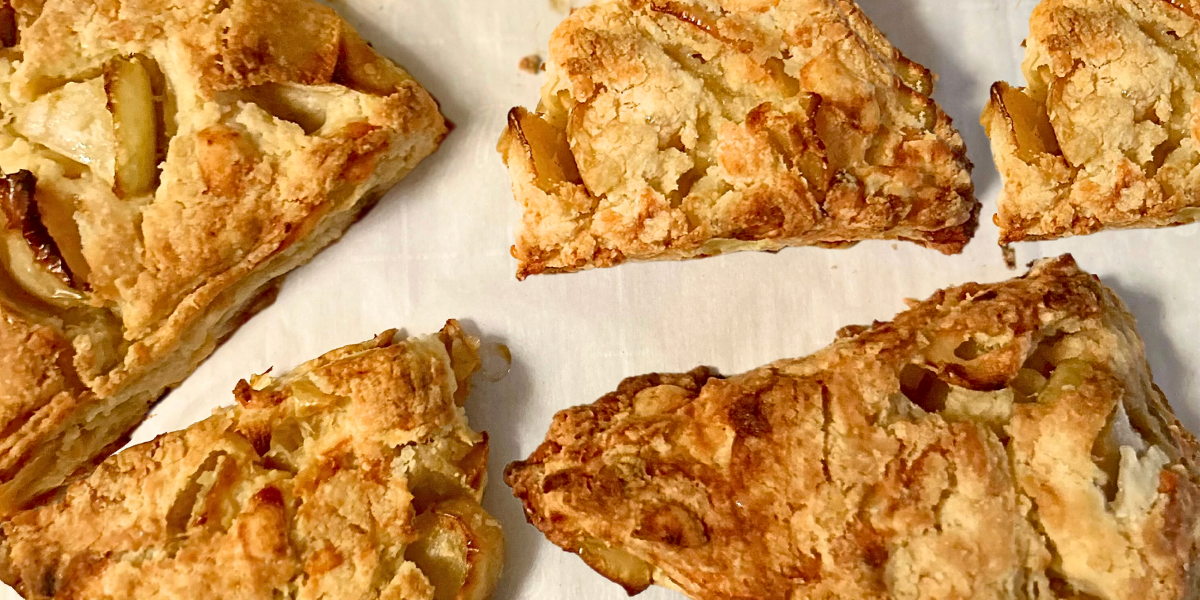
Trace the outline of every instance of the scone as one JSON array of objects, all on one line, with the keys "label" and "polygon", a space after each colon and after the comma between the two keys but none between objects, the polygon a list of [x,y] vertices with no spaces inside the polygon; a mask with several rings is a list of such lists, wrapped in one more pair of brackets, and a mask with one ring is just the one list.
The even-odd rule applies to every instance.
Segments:
[{"label": "scone", "polygon": [[1033,12],[1023,68],[1029,88],[1016,88],[998,82],[982,117],[1004,185],[995,219],[1001,230],[1001,243],[1095,233],[1105,229],[1165,227],[1200,221],[1200,64],[1200,3],[1195,0],[1044,0]]},{"label": "scone", "polygon": [[478,367],[477,342],[451,321],[439,334],[397,341],[394,330],[371,341],[336,350],[279,377],[261,376],[239,383],[234,392],[239,406],[217,410],[211,418],[109,457],[88,478],[70,485],[59,502],[20,513],[1,527],[0,576],[28,599],[116,599],[143,598],[306,599],[483,600],[493,591],[504,558],[500,525],[478,505],[485,485],[488,450],[487,436],[469,429],[462,407],[472,374]]},{"label": "scone", "polygon": [[546,441],[528,460],[509,465],[505,477],[525,506],[528,519],[550,539],[635,594],[653,583],[675,588],[698,600],[857,598],[893,599],[1154,600],[1193,598],[1198,594],[1200,522],[1196,442],[1177,420],[1151,377],[1133,319],[1116,296],[1067,257],[1038,262],[1024,278],[991,285],[971,284],[942,291],[886,323],[842,329],[835,344],[807,358],[780,361],[729,379],[703,368],[685,374],[633,377],[594,404],[557,414]]},{"label": "scone", "polygon": [[573,12],[555,31],[550,41],[547,78],[537,112],[514,108],[499,144],[523,213],[512,253],[519,262],[518,276],[612,266],[627,261],[695,258],[740,250],[774,250],[797,245],[844,246],[868,239],[904,239],[951,254],[960,252],[976,229],[978,209],[963,141],[946,114],[931,99],[933,75],[900,54],[851,0],[603,0]]},{"label": "scone", "polygon": [[338,237],[372,202],[436,148],[447,129],[433,99],[402,70],[376,53],[334,11],[309,0],[10,0],[0,11],[0,171],[0,347],[0,518],[94,466],[142,419],[151,403],[188,374],[251,313],[268,303],[282,276]]}]

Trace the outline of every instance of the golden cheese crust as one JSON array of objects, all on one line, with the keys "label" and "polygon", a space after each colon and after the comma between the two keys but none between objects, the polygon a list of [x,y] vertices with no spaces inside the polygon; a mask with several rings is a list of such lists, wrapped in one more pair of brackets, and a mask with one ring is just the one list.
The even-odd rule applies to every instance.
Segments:
[{"label": "golden cheese crust", "polygon": [[996,84],[982,121],[992,141],[993,154],[1005,182],[995,222],[1001,227],[1001,243],[1088,234],[1107,229],[1167,227],[1200,220],[1200,71],[1200,4],[1193,0],[1044,0],[1033,12],[1023,68],[1029,88],[1013,88],[1003,83]]},{"label": "golden cheese crust", "polygon": [[[17,514],[1,527],[0,576],[28,599],[202,598],[259,599],[291,598],[431,600],[442,580],[419,549],[430,534],[427,515],[448,513],[475,521],[468,529],[486,538],[472,547],[479,583],[465,598],[486,598],[498,575],[503,548],[498,525],[479,505],[486,481],[487,437],[468,428],[462,407],[472,373],[478,368],[477,343],[451,321],[439,334],[401,341],[390,331],[368,342],[337,350],[277,378],[261,376],[237,386],[238,406],[217,410],[211,418],[109,457],[87,478],[69,486],[59,502]],[[439,589],[437,597],[455,597]]]},{"label": "golden cheese crust", "polygon": [[537,113],[515,108],[498,147],[509,169],[515,195],[524,210],[513,253],[519,262],[518,276],[613,266],[624,261],[695,258],[739,250],[775,250],[794,245],[846,246],[865,239],[905,239],[948,253],[959,253],[975,231],[978,211],[964,145],[948,116],[931,99],[933,76],[901,55],[850,0],[607,0],[575,11],[555,30],[550,43],[547,79]]},{"label": "golden cheese crust", "polygon": [[636,593],[654,583],[679,589],[696,600],[845,598],[1166,600],[1197,597],[1200,479],[1194,438],[1178,422],[1150,374],[1134,321],[1116,296],[1067,257],[1038,262],[1026,277],[992,285],[971,284],[939,292],[887,323],[845,328],[833,345],[807,358],[784,360],[729,379],[703,368],[685,374],[633,377],[596,403],[557,414],[546,440],[528,459],[508,466],[505,479],[525,506],[528,519],[554,542]]},{"label": "golden cheese crust", "polygon": [[4,174],[0,205],[0,382],[0,515],[6,515],[100,459],[142,419],[150,403],[189,374],[248,315],[269,302],[281,277],[337,238],[370,204],[438,146],[447,129],[432,97],[405,72],[375,52],[333,10],[307,0],[12,0],[0,8],[0,32],[10,25],[15,34],[0,41],[0,168]]}]

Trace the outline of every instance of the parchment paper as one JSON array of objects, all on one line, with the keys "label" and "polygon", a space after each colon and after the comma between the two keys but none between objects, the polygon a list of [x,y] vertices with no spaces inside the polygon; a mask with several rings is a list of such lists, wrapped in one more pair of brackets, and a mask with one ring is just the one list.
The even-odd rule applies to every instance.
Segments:
[{"label": "parchment paper", "polygon": [[[449,317],[461,319],[490,345],[500,343],[512,348],[512,371],[498,383],[479,376],[468,409],[474,427],[489,431],[492,440],[491,485],[486,507],[503,522],[510,550],[497,600],[621,599],[627,595],[582,564],[577,557],[558,550],[524,521],[520,505],[501,481],[502,467],[510,461],[527,456],[542,439],[555,411],[602,396],[625,377],[654,371],[688,370],[703,363],[734,374],[777,359],[804,355],[823,347],[845,325],[890,318],[903,308],[903,298],[925,298],[938,288],[973,281],[1003,280],[1024,271],[1024,264],[1039,257],[1073,252],[1083,267],[1099,275],[1124,298],[1138,318],[1157,381],[1185,421],[1195,431],[1200,426],[1200,385],[1192,365],[1200,363],[1200,227],[1111,233],[1050,243],[1018,244],[1021,272],[1008,271],[996,244],[997,228],[990,223],[1000,182],[978,119],[993,81],[1023,83],[1019,70],[1032,0],[858,0],[865,11],[904,53],[940,75],[935,95],[960,128],[976,165],[975,181],[984,204],[983,225],[963,256],[947,257],[911,244],[864,243],[850,250],[792,249],[779,254],[749,253],[686,262],[629,265],[574,275],[535,276],[524,282],[514,280],[515,263],[509,254],[518,208],[495,148],[507,111],[518,104],[533,107],[543,78],[517,70],[521,57],[540,52],[544,57],[550,31],[565,15],[550,0],[339,0],[333,4],[378,50],[402,64],[440,100],[444,112],[457,126],[438,152],[398,186],[338,243],[288,279],[275,305],[253,319],[155,409],[134,442],[183,427],[232,402],[231,389],[239,379],[270,368],[285,369],[343,344],[358,342],[390,327],[403,327],[409,334],[435,331]],[[642,597],[653,600],[681,596],[654,588]]]}]

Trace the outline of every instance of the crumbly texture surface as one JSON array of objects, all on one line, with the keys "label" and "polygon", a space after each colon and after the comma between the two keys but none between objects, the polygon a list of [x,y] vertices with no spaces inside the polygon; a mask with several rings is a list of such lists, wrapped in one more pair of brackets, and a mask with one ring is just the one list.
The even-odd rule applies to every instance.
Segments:
[{"label": "crumbly texture surface", "polygon": [[56,277],[30,256],[18,224],[0,214],[0,476],[0,516],[8,514],[94,464],[142,419],[150,403],[189,374],[242,320],[268,302],[281,276],[336,239],[370,204],[436,148],[447,129],[432,97],[401,69],[375,52],[331,9],[307,0],[13,0],[0,9],[0,26],[16,27],[0,53],[0,167],[9,176],[26,171],[36,183],[34,222],[54,241],[52,253],[69,275]]},{"label": "crumbly texture surface", "polygon": [[975,231],[978,211],[965,147],[947,115],[930,98],[934,80],[929,71],[902,56],[851,0],[843,0],[606,0],[574,11],[552,34],[546,67],[548,74],[537,112],[514,109],[499,145],[523,213],[513,253],[519,262],[518,276],[612,266],[625,261],[694,258],[738,250],[773,250],[796,245],[842,246],[868,239],[905,239],[948,253],[959,253]]},{"label": "crumbly texture surface", "polygon": [[[87,478],[71,485],[58,502],[18,514],[2,526],[0,576],[28,599],[220,598],[241,599],[433,599],[438,578],[422,571],[424,561],[412,551],[427,533],[424,516],[448,506],[477,520],[474,526],[499,536],[499,525],[478,506],[486,482],[487,437],[468,428],[462,407],[471,374],[478,368],[477,343],[451,321],[439,334],[397,342],[390,331],[369,342],[336,350],[279,378],[261,376],[237,385],[237,406],[217,410],[211,418],[109,457]],[[476,563],[488,560],[498,575],[503,545],[475,544]],[[436,598],[457,597],[440,589]]]},{"label": "crumbly texture surface", "polygon": [[785,360],[727,379],[707,369],[630,378],[598,402],[558,413],[545,442],[526,460],[509,465],[505,478],[525,507],[528,519],[551,540],[635,593],[654,583],[678,589],[697,600],[846,598],[1163,600],[1196,597],[1200,525],[1196,445],[1153,382],[1133,319],[1112,292],[1066,257],[1038,262],[1026,277],[992,285],[970,284],[940,292],[886,323],[845,328],[833,345],[807,358]]},{"label": "crumbly texture surface", "polygon": [[1001,243],[1088,234],[1107,229],[1164,227],[1192,223],[1200,218],[1200,3],[1193,0],[1044,0],[1033,12],[1023,68],[1029,88],[997,84],[983,118],[1004,183],[996,220],[1001,229]]}]

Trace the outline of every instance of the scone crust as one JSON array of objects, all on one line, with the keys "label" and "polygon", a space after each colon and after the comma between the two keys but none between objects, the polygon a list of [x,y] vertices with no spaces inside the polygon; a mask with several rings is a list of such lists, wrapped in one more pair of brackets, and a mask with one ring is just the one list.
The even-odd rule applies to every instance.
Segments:
[{"label": "scone crust", "polygon": [[1200,6],[1193,0],[1044,0],[1033,12],[1023,68],[1028,88],[1014,88],[997,83],[983,118],[1004,183],[995,220],[1001,229],[1001,243],[1050,239],[1114,229],[1167,227],[1192,223],[1200,219],[1200,63]]},{"label": "scone crust", "polygon": [[[391,330],[371,341],[337,350],[277,378],[261,376],[237,385],[237,406],[218,410],[207,420],[124,451],[106,460],[87,478],[70,486],[58,502],[19,514],[1,527],[0,576],[28,599],[177,598],[434,598],[430,582],[404,552],[417,539],[417,515],[449,497],[471,503],[491,528],[499,526],[478,507],[486,481],[487,437],[468,428],[462,406],[472,373],[478,368],[477,343],[452,320],[439,334],[399,341]],[[478,548],[492,556],[499,549]]]},{"label": "scone crust", "polygon": [[[79,300],[65,304],[28,294],[6,276],[0,279],[0,316],[15,330],[38,329],[67,348],[49,355],[36,345],[13,345],[4,361],[60,369],[73,384],[73,409],[62,410],[38,389],[23,389],[0,427],[0,514],[7,514],[100,458],[143,417],[149,404],[192,371],[238,325],[269,302],[284,275],[340,236],[377,198],[437,148],[447,129],[434,99],[404,71],[376,53],[332,9],[308,0],[128,0],[13,0],[19,43],[0,52],[0,103],[7,119],[0,129],[0,167],[7,174],[28,170],[36,180],[39,205],[70,207],[52,231],[76,272]],[[114,178],[114,158],[80,156],[121,132],[103,99],[121,62],[144,64],[154,87],[159,159],[153,187],[144,193],[127,193]],[[63,143],[61,114],[87,114],[98,135],[81,145]],[[17,477],[30,464],[42,464],[39,473]]]},{"label": "scone crust", "polygon": [[1022,279],[991,285],[971,284],[940,292],[886,323],[844,329],[835,344],[805,359],[785,360],[727,379],[704,367],[685,374],[633,377],[596,403],[557,414],[546,440],[528,459],[508,466],[505,479],[525,506],[528,519],[551,540],[636,592],[653,583],[675,588],[698,600],[843,598],[1176,599],[1197,595],[1200,519],[1195,510],[1200,491],[1195,439],[1177,422],[1160,390],[1153,385],[1133,319],[1112,292],[1066,257],[1040,262]]},{"label": "scone crust", "polygon": [[977,210],[964,143],[946,114],[930,98],[934,79],[927,70],[903,57],[850,0],[606,0],[574,11],[552,34],[545,84],[537,113],[515,108],[500,144],[523,215],[513,253],[519,262],[518,277],[615,265],[628,260],[687,259],[737,250],[774,250],[793,245],[843,246],[867,239],[905,239],[949,253],[959,253],[975,231]]}]

